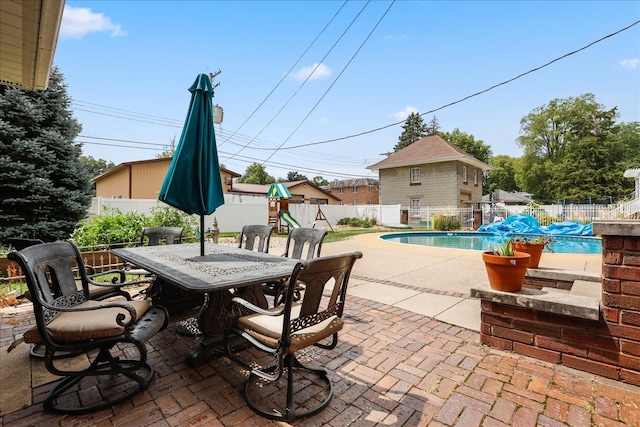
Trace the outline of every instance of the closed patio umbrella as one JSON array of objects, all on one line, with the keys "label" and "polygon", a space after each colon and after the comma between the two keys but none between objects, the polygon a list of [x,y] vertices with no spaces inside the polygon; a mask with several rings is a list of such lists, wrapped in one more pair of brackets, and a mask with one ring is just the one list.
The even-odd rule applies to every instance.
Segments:
[{"label": "closed patio umbrella", "polygon": [[200,253],[204,257],[204,216],[213,213],[224,201],[214,129],[212,102],[214,92],[209,76],[201,73],[189,89],[192,95],[191,100],[181,136],[158,197],[162,201],[187,213],[200,215]]}]

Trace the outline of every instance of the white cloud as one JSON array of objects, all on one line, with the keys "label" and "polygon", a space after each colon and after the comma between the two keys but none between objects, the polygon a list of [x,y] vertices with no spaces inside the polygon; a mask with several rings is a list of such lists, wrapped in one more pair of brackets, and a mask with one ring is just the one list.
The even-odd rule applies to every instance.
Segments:
[{"label": "white cloud", "polygon": [[391,116],[394,120],[399,121],[406,120],[411,113],[416,113],[419,111],[414,107],[409,105],[402,111],[391,114]]},{"label": "white cloud", "polygon": [[317,64],[317,63],[311,66],[305,67],[295,73],[294,78],[298,80],[303,81],[308,78],[311,80],[316,80],[331,75],[331,69],[323,64]]},{"label": "white cloud", "polygon": [[114,24],[109,17],[104,16],[102,13],[94,13],[88,8],[78,8],[66,5],[64,9],[60,32],[60,36],[66,38],[80,38],[87,34],[95,32],[110,32],[111,37],[124,36],[127,34],[122,29],[120,24]]},{"label": "white cloud", "polygon": [[626,59],[619,62],[619,64],[622,68],[627,69],[634,69],[638,68],[639,62],[640,62],[638,58],[633,58],[635,59]]}]

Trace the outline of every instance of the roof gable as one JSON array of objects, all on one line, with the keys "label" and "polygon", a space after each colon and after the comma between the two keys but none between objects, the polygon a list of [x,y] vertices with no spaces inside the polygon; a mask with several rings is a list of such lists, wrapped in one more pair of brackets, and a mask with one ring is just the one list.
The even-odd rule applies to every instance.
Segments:
[{"label": "roof gable", "polygon": [[443,162],[457,160],[485,170],[490,170],[491,166],[477,159],[458,147],[450,143],[438,135],[432,135],[423,138],[396,152],[384,159],[368,167],[368,169],[376,170],[429,163]]}]

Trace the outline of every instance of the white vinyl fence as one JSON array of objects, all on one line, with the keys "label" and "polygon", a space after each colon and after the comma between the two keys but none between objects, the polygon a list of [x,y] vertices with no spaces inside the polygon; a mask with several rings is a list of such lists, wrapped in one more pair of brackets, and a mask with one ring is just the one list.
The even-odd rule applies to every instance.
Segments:
[{"label": "white vinyl fence", "polygon": [[[619,208],[615,205],[579,204],[551,205],[538,205],[534,207],[526,205],[483,204],[481,215],[470,208],[444,207],[429,207],[416,210],[398,205],[322,205],[289,203],[289,213],[304,227],[326,228],[337,225],[338,221],[343,218],[375,219],[381,225],[396,225],[401,223],[401,211],[406,212],[408,225],[415,228],[433,229],[436,219],[446,217],[457,220],[463,230],[477,229],[481,225],[503,220],[512,215],[525,213],[535,216],[542,226],[565,221],[589,223],[596,219],[629,217],[627,210],[638,215],[639,204],[637,199]],[[239,232],[244,224],[266,224],[268,220],[268,199],[260,196],[225,194],[225,204],[217,209],[214,213],[205,218],[205,228],[211,228],[215,217],[221,232]],[[94,198],[90,210],[90,216],[103,212],[103,207],[116,208],[121,212],[137,211],[141,213],[150,214],[152,207],[165,204],[153,199],[123,199],[98,197]]]},{"label": "white vinyl fence", "polygon": [[[292,217],[304,227],[312,227],[315,221],[317,228],[326,228],[330,225],[335,226],[341,218],[375,219],[380,224],[400,224],[400,205],[363,205],[359,206],[347,205],[320,205],[320,213],[316,204],[297,204],[289,203],[289,211]],[[205,228],[213,228],[214,217],[221,232],[239,232],[245,224],[266,224],[268,220],[268,199],[264,197],[232,194],[225,194],[225,204],[221,206],[212,214],[205,218]],[[150,214],[153,207],[167,205],[155,199],[124,199],[95,197],[89,211],[89,216],[97,215],[104,212],[104,208],[117,209],[123,213],[134,211],[139,213]],[[327,221],[315,219],[325,217]]]}]

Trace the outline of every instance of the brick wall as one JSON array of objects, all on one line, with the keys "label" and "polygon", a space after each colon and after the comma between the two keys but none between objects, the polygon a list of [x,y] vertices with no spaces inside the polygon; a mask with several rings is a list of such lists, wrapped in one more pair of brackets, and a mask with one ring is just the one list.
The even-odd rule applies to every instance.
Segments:
[{"label": "brick wall", "polygon": [[340,187],[332,187],[330,190],[331,194],[341,199],[344,205],[353,205],[354,200],[359,205],[365,205],[372,204],[376,205],[379,204],[379,191],[376,185],[371,185],[372,192],[370,190],[370,184],[357,186],[357,191],[353,192],[353,186],[347,186],[343,187],[343,193],[340,193]]},{"label": "brick wall", "polygon": [[603,235],[602,289],[600,320],[591,320],[509,305],[489,300],[482,300],[481,327],[481,342],[490,346],[527,355],[640,386],[640,221],[608,222],[594,222],[594,233]]}]

